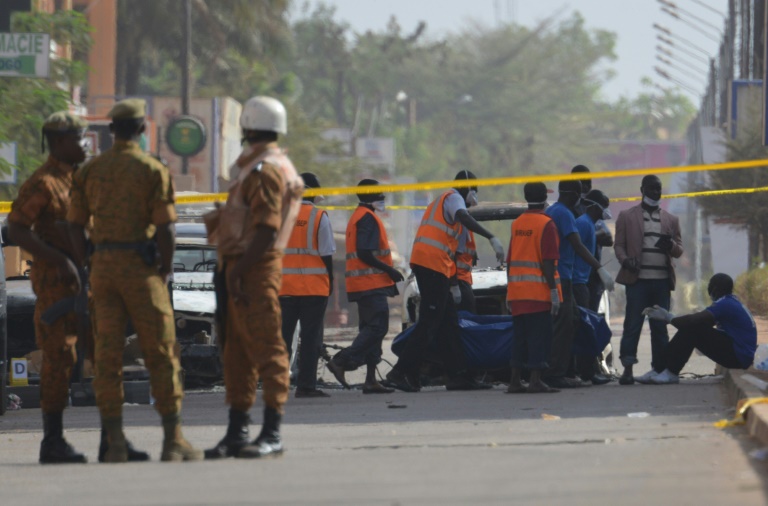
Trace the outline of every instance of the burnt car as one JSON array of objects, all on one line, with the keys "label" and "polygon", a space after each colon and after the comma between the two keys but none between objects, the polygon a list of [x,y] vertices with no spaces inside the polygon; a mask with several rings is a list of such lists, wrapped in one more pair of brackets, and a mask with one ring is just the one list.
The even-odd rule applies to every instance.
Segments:
[{"label": "burnt car", "polygon": [[[507,275],[505,267],[501,266],[491,267],[476,267],[472,271],[473,284],[472,288],[476,301],[476,310],[478,315],[510,315],[506,303],[507,287]],[[508,222],[508,227],[512,226],[510,222],[518,217],[527,210],[527,204],[507,203],[484,203],[472,208],[467,211],[479,222],[490,222],[497,221]],[[403,290],[402,313],[402,330],[405,330],[417,321],[420,296],[415,276],[411,273],[407,280]],[[610,342],[603,352],[601,364],[604,374],[612,373],[612,350]],[[601,301],[599,311],[604,317],[607,322],[610,318],[610,307],[607,291]],[[509,227],[501,237],[509,238]]]}]

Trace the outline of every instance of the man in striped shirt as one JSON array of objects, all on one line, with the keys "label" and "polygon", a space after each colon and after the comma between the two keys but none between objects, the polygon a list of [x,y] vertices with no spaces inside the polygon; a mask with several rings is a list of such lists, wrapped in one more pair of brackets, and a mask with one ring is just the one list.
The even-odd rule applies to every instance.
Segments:
[{"label": "man in striped shirt", "polygon": [[652,377],[666,369],[666,347],[670,339],[664,322],[650,321],[652,352],[652,370],[639,377],[633,377],[633,365],[637,363],[637,347],[644,320],[643,309],[656,306],[669,310],[671,293],[675,286],[675,273],[673,259],[679,258],[683,253],[679,219],[660,208],[662,184],[658,177],[650,175],[643,178],[641,185],[642,200],[641,204],[619,214],[616,224],[615,254],[622,267],[615,281],[626,286],[626,311],[620,349],[620,357],[624,370],[619,383],[623,385],[631,385],[636,381],[648,384]]}]

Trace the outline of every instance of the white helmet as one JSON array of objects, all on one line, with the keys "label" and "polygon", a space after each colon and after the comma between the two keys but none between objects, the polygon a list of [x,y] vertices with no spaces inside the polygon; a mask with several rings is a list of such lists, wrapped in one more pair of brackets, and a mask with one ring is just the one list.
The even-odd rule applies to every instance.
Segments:
[{"label": "white helmet", "polygon": [[286,110],[282,103],[276,99],[265,96],[257,96],[249,99],[243,107],[240,119],[240,125],[242,129],[249,130],[271,131],[281,134],[287,134],[287,115]]}]

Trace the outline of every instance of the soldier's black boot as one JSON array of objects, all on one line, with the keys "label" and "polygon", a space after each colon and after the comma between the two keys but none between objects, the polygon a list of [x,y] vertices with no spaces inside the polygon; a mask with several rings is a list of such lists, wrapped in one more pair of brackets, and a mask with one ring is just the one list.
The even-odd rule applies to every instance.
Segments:
[{"label": "soldier's black boot", "polygon": [[[148,453],[137,449],[133,446],[131,442],[126,439],[125,444],[127,451],[127,462],[136,462],[147,461],[151,458]],[[105,456],[109,447],[106,429],[102,427],[98,456],[98,460],[101,464],[105,462]]]},{"label": "soldier's black boot", "polygon": [[44,437],[41,443],[39,461],[42,464],[86,463],[87,459],[84,455],[77,452],[63,437],[63,412],[56,413],[43,413]]},{"label": "soldier's black boot", "polygon": [[266,407],[264,411],[264,422],[259,436],[250,444],[242,448],[237,456],[240,458],[258,458],[278,456],[283,453],[283,446],[279,430],[282,416],[275,408]]},{"label": "soldier's black boot", "polygon": [[225,436],[213,448],[205,450],[205,459],[219,459],[237,456],[241,449],[249,444],[249,426],[250,419],[248,413],[230,408],[229,413],[229,424]]}]

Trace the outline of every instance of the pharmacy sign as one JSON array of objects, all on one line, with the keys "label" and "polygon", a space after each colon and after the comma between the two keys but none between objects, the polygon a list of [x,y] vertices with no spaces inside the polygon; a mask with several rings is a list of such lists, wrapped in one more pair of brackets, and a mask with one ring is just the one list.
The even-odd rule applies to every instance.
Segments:
[{"label": "pharmacy sign", "polygon": [[0,33],[0,76],[15,77],[48,78],[50,71],[50,35],[43,33]]}]

